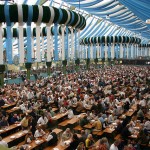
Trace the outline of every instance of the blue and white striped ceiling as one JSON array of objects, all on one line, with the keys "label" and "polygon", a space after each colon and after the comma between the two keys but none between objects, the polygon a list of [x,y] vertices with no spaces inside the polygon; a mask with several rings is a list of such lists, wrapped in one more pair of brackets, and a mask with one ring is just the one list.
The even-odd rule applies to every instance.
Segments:
[{"label": "blue and white striped ceiling", "polygon": [[[45,6],[53,6],[59,8],[72,9],[86,17],[87,25],[81,32],[80,38],[89,37],[100,36],[104,35],[105,36],[109,35],[110,36],[134,36],[139,37],[142,39],[142,43],[149,43],[150,37],[150,25],[146,24],[145,22],[150,16],[150,0],[12,0],[15,1],[9,0],[5,0],[0,2],[1,3],[9,4],[13,3],[22,4],[26,4],[30,5],[41,4]],[[13,44],[14,54],[18,54],[18,42],[15,38]],[[45,37],[44,41],[45,45],[45,50],[46,48],[47,39]],[[17,23],[11,26],[15,28],[19,25]],[[26,42],[27,42],[26,38],[24,38],[24,44],[27,45]],[[32,27],[35,27],[35,24],[33,22]],[[45,24],[41,24],[41,27],[45,26]],[[106,16],[109,16],[109,19],[106,19]],[[4,39],[4,48],[6,44]],[[34,46],[36,46],[36,40],[35,42]],[[23,26],[26,27],[26,24]],[[4,26],[5,28],[5,23]]]}]

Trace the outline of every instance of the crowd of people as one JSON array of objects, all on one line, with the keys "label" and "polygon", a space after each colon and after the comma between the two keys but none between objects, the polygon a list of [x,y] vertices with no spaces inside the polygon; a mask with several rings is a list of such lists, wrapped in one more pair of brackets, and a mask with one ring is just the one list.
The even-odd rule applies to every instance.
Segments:
[{"label": "crowd of people", "polygon": [[[142,144],[148,145],[150,140],[149,136],[150,132],[150,123],[149,119],[150,113],[150,68],[145,66],[127,66],[119,65],[117,66],[105,67],[101,69],[96,69],[88,70],[76,73],[71,73],[66,75],[62,74],[56,77],[50,77],[39,79],[35,81],[24,80],[24,82],[20,84],[6,85],[0,89],[0,105],[1,109],[0,114],[0,130],[14,123],[21,123],[22,129],[29,131],[25,138],[25,142],[29,143],[34,139],[40,137],[45,136],[48,145],[52,145],[58,143],[58,138],[55,132],[52,132],[52,128],[55,128],[55,123],[54,118],[56,114],[52,109],[53,104],[59,109],[59,113],[67,113],[67,117],[70,119],[77,115],[79,118],[79,124],[83,129],[81,132],[81,138],[68,127],[61,135],[61,142],[71,140],[67,149],[80,150],[88,149],[105,150],[140,150]],[[101,131],[113,124],[115,125],[115,133],[121,135],[121,139],[119,139],[112,141],[107,137],[102,137],[98,140],[92,134],[93,131]],[[21,111],[19,113],[7,114],[5,110],[2,106],[11,104],[15,102],[17,107],[19,107]],[[136,110],[132,117],[123,116],[120,120],[121,115],[130,110],[133,105],[136,105]],[[132,138],[131,136],[133,132],[137,132],[137,128],[135,131],[135,126],[138,121],[141,127],[139,128],[137,138]],[[83,127],[89,123],[92,125],[92,130],[88,131]],[[0,145],[8,146],[1,137],[0,139]],[[84,117],[80,118],[80,113],[84,113]],[[96,140],[100,141],[95,145],[96,141]],[[12,93],[16,93],[14,97]]]}]

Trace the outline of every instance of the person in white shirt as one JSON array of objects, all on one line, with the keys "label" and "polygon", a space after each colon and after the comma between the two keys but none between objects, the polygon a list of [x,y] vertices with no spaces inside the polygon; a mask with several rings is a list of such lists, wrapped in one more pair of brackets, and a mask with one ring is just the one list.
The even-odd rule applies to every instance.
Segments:
[{"label": "person in white shirt", "polygon": [[144,124],[144,129],[147,134],[147,132],[150,133],[150,122],[148,118],[146,118],[146,120]]},{"label": "person in white shirt", "polygon": [[8,145],[6,141],[2,140],[2,137],[0,135],[0,145],[6,147],[8,147]]},{"label": "person in white shirt", "polygon": [[58,140],[57,134],[50,129],[49,131],[50,131],[49,135],[47,136],[46,141],[47,141],[49,146],[52,145],[56,144]]},{"label": "person in white shirt", "polygon": [[37,124],[42,125],[47,125],[48,121],[47,117],[43,114],[42,115],[39,119],[38,118]]},{"label": "person in white shirt", "polygon": [[38,126],[36,131],[35,132],[34,137],[37,138],[41,137],[46,134],[45,133],[39,126]]},{"label": "person in white shirt", "polygon": [[146,105],[146,103],[145,99],[141,99],[143,100],[140,100],[139,105],[141,105],[143,107],[147,106]]},{"label": "person in white shirt", "polygon": [[60,113],[64,113],[68,110],[63,106],[61,106],[60,111]]},{"label": "person in white shirt", "polygon": [[108,122],[109,124],[114,122],[114,114],[113,113],[109,115],[108,118]]},{"label": "person in white shirt", "polygon": [[118,145],[120,144],[120,140],[117,140],[111,145],[109,150],[118,150]]},{"label": "person in white shirt", "polygon": [[74,114],[72,109],[69,109],[68,112],[68,118],[70,119],[74,117]]}]

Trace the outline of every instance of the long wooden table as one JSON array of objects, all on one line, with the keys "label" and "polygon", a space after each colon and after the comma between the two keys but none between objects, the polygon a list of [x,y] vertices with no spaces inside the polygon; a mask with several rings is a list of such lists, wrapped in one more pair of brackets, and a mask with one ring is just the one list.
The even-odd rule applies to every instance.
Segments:
[{"label": "long wooden table", "polygon": [[21,127],[21,124],[13,124],[9,126],[6,128],[2,128],[0,131],[0,135],[5,134],[3,133],[11,132],[9,131],[14,130]]},{"label": "long wooden table", "polygon": [[[15,133],[8,136],[2,139],[8,143],[8,146],[11,142],[12,143],[17,140],[25,136],[28,132],[27,130],[23,131],[23,130],[20,131]],[[12,145],[13,147],[13,144]]]},{"label": "long wooden table", "polygon": [[16,102],[10,104],[6,104],[3,106],[1,106],[1,108],[6,109],[10,109],[8,108],[12,107],[16,105]]}]

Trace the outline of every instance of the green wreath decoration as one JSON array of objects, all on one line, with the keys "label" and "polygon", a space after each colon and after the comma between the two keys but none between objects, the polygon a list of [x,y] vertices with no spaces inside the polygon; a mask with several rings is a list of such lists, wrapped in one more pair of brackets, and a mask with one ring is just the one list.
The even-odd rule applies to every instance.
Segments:
[{"label": "green wreath decoration", "polygon": [[[86,22],[85,18],[81,15],[76,13],[76,12],[59,8],[60,9],[53,7],[45,6],[41,6],[43,10],[43,14],[41,23],[48,23],[53,15],[54,18],[52,23],[64,24],[67,26],[70,26],[74,28],[82,30],[86,26]],[[15,5],[9,5],[9,12],[10,21],[13,22],[19,22],[18,9],[18,5],[14,4]],[[38,5],[31,5],[33,12],[32,18],[32,22],[35,22],[35,24],[38,20],[40,12],[39,9]],[[23,22],[27,22],[28,20],[28,16],[31,15],[29,11],[29,6],[24,4],[22,6]],[[6,22],[5,13],[5,5],[0,5],[0,22]],[[62,13],[62,18],[58,21],[60,14],[60,10]],[[70,13],[71,18],[70,16],[68,23],[66,24],[65,24],[69,17],[68,13]],[[50,9],[52,9],[54,10],[54,14],[51,13]],[[74,20],[71,22],[73,15],[72,17],[72,12],[74,16]],[[80,20],[78,24],[78,22],[79,18]]]}]

